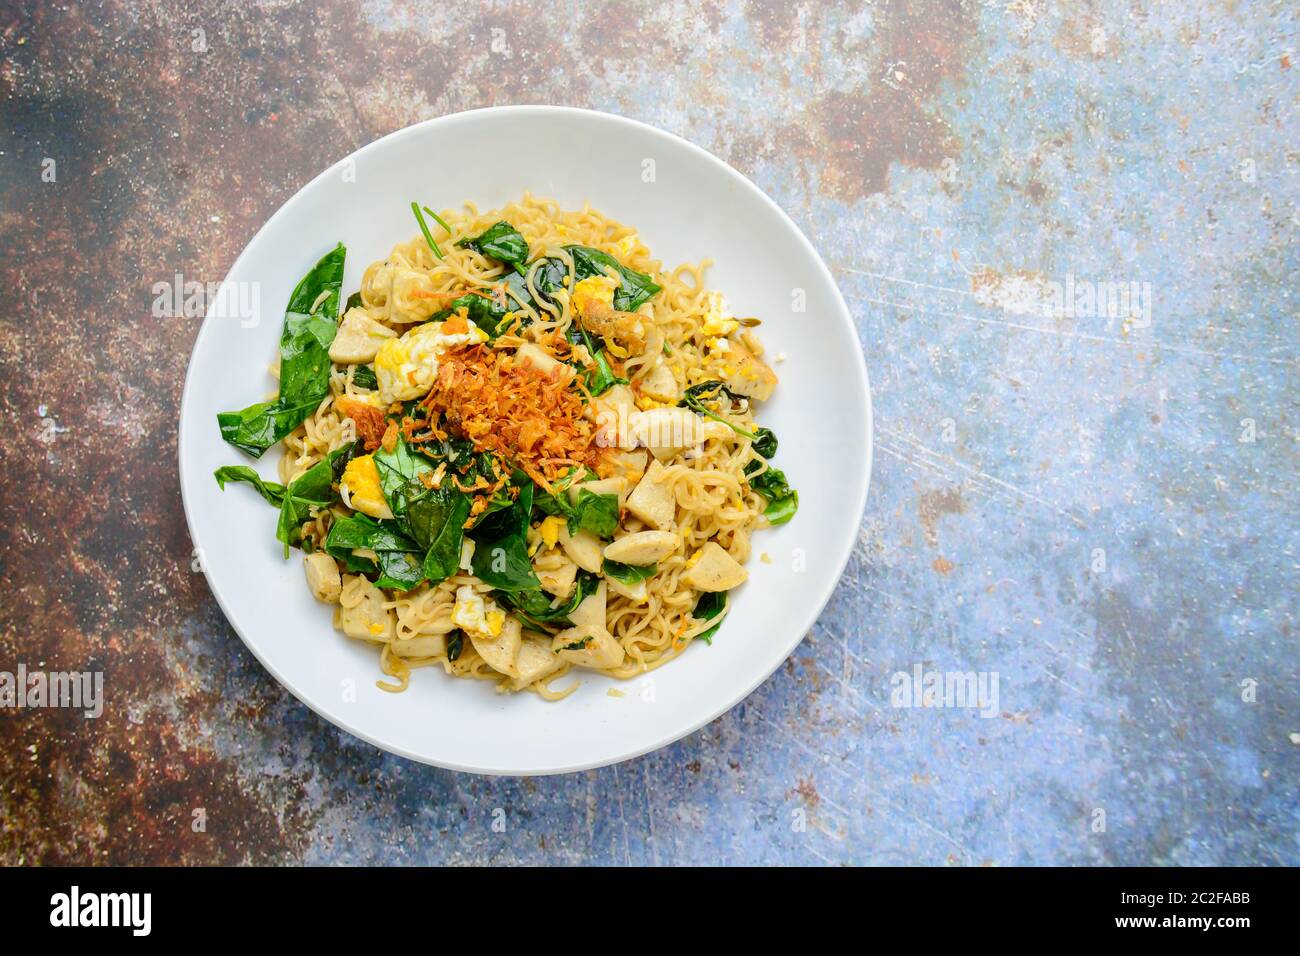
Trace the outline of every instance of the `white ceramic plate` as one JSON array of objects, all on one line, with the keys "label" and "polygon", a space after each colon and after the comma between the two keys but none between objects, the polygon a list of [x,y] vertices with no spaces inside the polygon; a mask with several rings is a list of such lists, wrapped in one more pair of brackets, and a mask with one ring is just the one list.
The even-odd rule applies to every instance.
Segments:
[{"label": "white ceramic plate", "polygon": [[[257,291],[257,322],[210,313],[199,332],[187,375],[180,417],[179,464],[186,515],[213,593],[234,628],[261,663],[305,704],[343,729],[389,751],[445,768],[495,774],[548,774],[611,764],[662,747],[708,723],[744,698],[785,660],[815,621],[848,561],[865,502],[871,464],[870,398],[863,358],[848,311],[824,263],[790,219],[754,185],[714,156],[668,133],[613,115],[565,108],[508,106],[433,119],[377,140],[323,173],[291,198],[254,237],[226,277],[232,288]],[[212,472],[222,464],[249,463],[274,478],[278,447],[255,463],[219,438],[216,413],[245,407],[275,390],[266,368],[275,356],[284,308],[295,282],[338,240],[348,247],[343,295],[356,291],[365,266],[417,232],[411,200],[439,208],[469,200],[489,210],[529,191],[577,208],[584,202],[635,228],[666,267],[710,257],[709,285],[725,293],[736,314],[758,316],[769,357],[783,352],[789,359],[774,366],[782,383],[758,416],[779,435],[776,462],[800,494],[800,510],[788,525],[754,534],[749,581],[732,595],[732,609],[711,647],[701,644],[648,676],[624,682],[584,673],[579,691],[557,704],[530,694],[498,695],[489,682],[453,680],[437,668],[417,669],[403,695],[380,691],[377,651],[332,629],[330,609],[314,601],[305,585],[300,555],[285,561],[273,533],[277,514],[246,486],[217,487]]]}]

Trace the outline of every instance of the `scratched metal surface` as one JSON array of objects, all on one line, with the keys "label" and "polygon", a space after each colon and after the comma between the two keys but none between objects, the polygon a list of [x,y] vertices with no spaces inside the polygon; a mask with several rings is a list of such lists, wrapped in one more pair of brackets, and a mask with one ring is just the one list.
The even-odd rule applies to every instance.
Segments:
[{"label": "scratched metal surface", "polygon": [[[568,3],[537,17],[535,5],[160,3],[7,7],[0,14],[3,230],[0,399],[9,440],[0,444],[0,668],[103,668],[109,701],[99,721],[57,710],[0,713],[3,862],[456,862],[1038,864],[1299,862],[1296,451],[1297,8],[1292,2],[1014,1],[841,4]],[[151,285],[175,275],[216,281],[267,216],[321,168],[381,134],[437,114],[515,101],[571,104],[626,114],[680,134],[725,158],[778,200],[824,252],[855,314],[876,394],[876,468],[858,550],[829,607],[790,662],[735,711],[669,749],[615,768],[559,778],[507,781],[455,775],[384,755],[317,720],[258,667],[229,628],[192,565],[175,476],[177,399],[198,320],[154,318]],[[987,709],[893,707],[894,675],[917,668],[998,676],[998,698]],[[1139,284],[1139,314],[1129,319],[1039,308],[1045,293],[1068,281]]]}]

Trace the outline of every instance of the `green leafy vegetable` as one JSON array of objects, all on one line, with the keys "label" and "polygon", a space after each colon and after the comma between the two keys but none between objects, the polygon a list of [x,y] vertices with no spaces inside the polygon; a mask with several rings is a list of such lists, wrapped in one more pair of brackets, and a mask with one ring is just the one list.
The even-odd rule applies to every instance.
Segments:
[{"label": "green leafy vegetable", "polygon": [[266,482],[249,466],[228,466],[217,469],[213,474],[223,491],[228,482],[241,482],[251,484],[267,502],[280,509],[275,536],[284,544],[284,554],[287,559],[291,546],[301,546],[301,526],[310,516],[312,509],[326,506],[334,502],[338,496],[334,486],[345,465],[358,450],[359,443],[336,450],[285,486],[274,482]]},{"label": "green leafy vegetable", "polygon": [[588,530],[600,538],[609,539],[613,537],[617,529],[619,517],[618,494],[599,494],[580,487],[576,504],[568,518],[568,529],[570,534],[575,534],[580,530]]},{"label": "green leafy vegetable", "polygon": [[598,396],[616,385],[629,384],[630,380],[615,374],[610,366],[603,347],[591,353],[595,365],[593,369],[587,371],[584,381],[588,390],[592,396]]},{"label": "green leafy vegetable", "polygon": [[[679,407],[687,407],[701,415],[724,424],[740,435],[756,442],[760,440],[760,434],[765,431],[770,438],[771,447],[775,450],[775,435],[769,430],[760,428],[760,433],[753,433],[738,426],[717,411],[722,399],[726,398],[730,403],[742,400],[720,381],[705,381],[687,388],[682,399],[678,403]],[[764,438],[764,443],[768,445],[768,440]]]},{"label": "green leafy vegetable", "polygon": [[[691,615],[697,620],[702,621],[710,620],[718,616],[725,609],[727,601],[726,592],[707,592],[701,595]],[[713,637],[721,626],[721,622],[695,636],[695,640],[701,640],[710,645]]]},{"label": "green leafy vegetable", "polygon": [[790,487],[785,475],[781,470],[769,467],[760,474],[753,475],[758,466],[758,462],[753,462],[745,469],[750,486],[768,501],[764,514],[773,526],[786,523],[794,516],[798,507],[798,493]]},{"label": "green leafy vegetable", "polygon": [[411,209],[417,220],[420,229],[427,243],[435,255],[439,259],[443,259],[444,255],[435,241],[424,217],[419,202],[411,202]]},{"label": "green leafy vegetable", "polygon": [[754,451],[765,458],[770,459],[775,455],[778,447],[778,441],[773,431],[765,427],[760,427],[755,430],[755,437],[752,444]]},{"label": "green leafy vegetable", "polygon": [[355,454],[357,446],[353,445],[336,450],[289,483],[285,491],[277,524],[276,536],[284,545],[284,556],[288,558],[291,546],[301,546],[301,527],[310,517],[313,509],[318,510],[331,504],[339,498],[335,485],[344,465]]},{"label": "green leafy vegetable", "polygon": [[434,583],[442,581],[456,573],[460,563],[465,522],[468,517],[471,505],[470,497],[457,491],[445,489],[434,494],[441,495],[443,499],[438,506],[445,516],[440,528],[429,542],[423,565],[424,576]]},{"label": "green leafy vegetable", "polygon": [[476,542],[471,564],[474,575],[484,582],[501,591],[513,592],[540,588],[540,582],[533,571],[529,558],[526,538],[532,511],[534,484],[521,472],[516,472],[512,479],[511,486],[518,489],[513,505],[490,516],[489,520],[479,522],[471,535]]},{"label": "green leafy vegetable", "polygon": [[362,299],[360,291],[358,291],[353,293],[347,298],[343,312],[345,313],[353,308],[362,307]]},{"label": "green leafy vegetable", "polygon": [[489,336],[493,340],[504,330],[506,316],[512,310],[501,305],[494,299],[472,293],[468,293],[454,300],[449,307],[432,316],[432,321],[444,321],[461,310],[465,310],[467,318]]},{"label": "green leafy vegetable", "polygon": [[462,652],[464,643],[464,632],[457,630],[448,642],[447,647],[447,655],[449,661],[454,661],[458,659]]},{"label": "green leafy vegetable", "polygon": [[461,247],[471,249],[485,256],[513,266],[517,272],[523,272],[529,251],[527,242],[519,231],[508,222],[503,220],[494,224],[476,238],[462,240],[457,244]]},{"label": "green leafy vegetable", "polygon": [[278,508],[282,503],[285,491],[285,485],[273,482],[265,482],[253,468],[244,465],[220,467],[213,473],[220,487],[223,491],[227,482],[245,482],[253,485],[267,502]]},{"label": "green leafy vegetable", "polygon": [[[558,256],[539,258],[512,273],[505,274],[499,281],[505,285],[508,293],[521,304],[528,306],[539,312],[543,312],[543,304],[553,304],[556,292],[565,288],[569,278],[569,268],[567,263]],[[529,289],[528,282],[530,276],[537,295]]]},{"label": "green leafy vegetable", "polygon": [[647,566],[636,566],[624,564],[606,559],[603,563],[602,571],[605,576],[616,580],[625,585],[630,586],[654,576],[658,570],[655,564]]},{"label": "green leafy vegetable", "polygon": [[[534,507],[546,514],[566,517],[569,534],[575,534],[580,530],[588,530],[602,538],[612,538],[617,528],[619,516],[619,503],[617,494],[599,494],[579,486],[576,497],[570,494],[570,488],[577,471],[572,471],[567,475],[552,484],[554,493],[534,493]],[[597,476],[590,474],[585,480],[594,480]]]},{"label": "green leafy vegetable", "polygon": [[583,345],[593,359],[594,367],[584,372],[584,383],[591,396],[598,396],[613,386],[621,384],[629,384],[629,379],[618,376],[614,373],[606,357],[604,342],[598,337],[594,339],[581,323],[573,322],[567,336],[572,343]]},{"label": "green leafy vegetable", "polygon": [[[424,579],[417,545],[386,522],[382,522],[361,514],[336,519],[324,543],[327,552],[344,563],[349,571],[380,574],[375,583],[377,587],[407,590],[417,585]],[[377,561],[355,554],[354,551],[367,549],[376,553]]]},{"label": "green leafy vegetable", "polygon": [[438,488],[429,487],[421,478],[435,470],[428,458],[412,450],[400,437],[392,452],[380,449],[374,457],[385,499],[393,513],[397,528],[424,552],[423,571],[430,581],[437,583],[454,573],[459,564],[464,525],[471,506],[470,497],[446,481]]},{"label": "green leafy vegetable", "polygon": [[328,351],[337,331],[340,291],[346,249],[341,243],[317,263],[298,284],[290,298],[280,338],[280,390],[276,401],[257,403],[238,412],[220,413],[217,417],[222,438],[254,457],[259,457],[309,416],[329,392],[330,361]]},{"label": "green leafy vegetable", "polygon": [[573,245],[563,247],[573,258],[575,282],[592,276],[607,275],[611,268],[617,272],[621,279],[619,287],[615,290],[612,305],[618,311],[633,312],[661,290],[661,286],[653,282],[649,276],[627,268],[611,255],[589,247]]},{"label": "green leafy vegetable", "polygon": [[558,606],[553,607],[552,597],[541,590],[528,590],[512,592],[495,592],[494,597],[512,610],[525,623],[539,630],[551,632],[572,626],[570,616],[587,597],[595,593],[601,581],[597,575],[582,571],[577,576],[573,591],[569,598]]},{"label": "green leafy vegetable", "polygon": [[358,365],[354,367],[352,381],[357,387],[373,391],[378,390],[378,383],[376,373],[371,365]]}]

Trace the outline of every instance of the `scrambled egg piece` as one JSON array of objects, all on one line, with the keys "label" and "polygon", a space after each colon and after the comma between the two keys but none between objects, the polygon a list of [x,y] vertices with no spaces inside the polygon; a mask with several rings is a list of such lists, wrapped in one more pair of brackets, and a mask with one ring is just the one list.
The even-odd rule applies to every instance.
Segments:
[{"label": "scrambled egg piece", "polygon": [[731,313],[725,297],[721,294],[716,292],[709,292],[706,297],[707,304],[704,321],[700,331],[707,336],[726,336],[739,327],[739,322]]},{"label": "scrambled egg piece", "polygon": [[619,284],[606,275],[588,277],[575,284],[571,297],[571,305],[576,311],[585,315],[589,312],[592,305],[596,303],[612,306],[614,292]]},{"label": "scrambled egg piece", "polygon": [[374,362],[380,400],[385,404],[416,399],[426,394],[432,386],[436,376],[440,355],[455,346],[486,341],[488,336],[475,325],[469,324],[466,332],[443,334],[443,322],[431,322],[420,326],[398,338],[386,340],[379,350]]},{"label": "scrambled egg piece", "polygon": [[539,531],[542,541],[547,548],[555,547],[558,541],[561,528],[566,525],[565,519],[559,516],[552,515],[544,519],[539,526]]},{"label": "scrambled egg piece", "polygon": [[355,510],[378,519],[391,519],[393,514],[384,497],[376,464],[372,455],[362,455],[349,460],[340,482],[340,492],[344,503]]},{"label": "scrambled egg piece", "polygon": [[489,640],[495,639],[501,634],[506,616],[496,603],[478,594],[467,584],[457,589],[455,602],[452,612],[452,620],[454,624],[474,636]]}]

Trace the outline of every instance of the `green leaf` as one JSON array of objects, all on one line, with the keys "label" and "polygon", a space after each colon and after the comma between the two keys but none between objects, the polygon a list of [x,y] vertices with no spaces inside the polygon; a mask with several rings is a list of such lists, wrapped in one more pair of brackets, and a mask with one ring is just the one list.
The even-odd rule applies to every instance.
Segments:
[{"label": "green leaf", "polygon": [[456,492],[450,492],[451,496],[441,528],[431,539],[423,563],[423,575],[432,582],[437,583],[455,574],[459,570],[464,534],[464,526],[471,508],[470,496]]},{"label": "green leaf", "polygon": [[587,371],[584,382],[588,390],[593,397],[598,396],[616,385],[629,384],[630,380],[615,374],[610,366],[603,347],[595,350],[592,354],[595,365],[593,369]]},{"label": "green leaf", "polygon": [[285,492],[285,485],[273,482],[265,482],[257,472],[249,466],[240,465],[220,467],[213,473],[220,487],[223,491],[227,482],[245,482],[253,485],[266,501],[277,508],[281,505]]},{"label": "green leaf", "polygon": [[778,446],[778,441],[773,431],[765,427],[760,427],[755,430],[755,437],[752,444],[754,451],[765,458],[770,459],[775,456]]},{"label": "green leaf", "polygon": [[489,339],[494,339],[504,330],[505,318],[512,309],[500,305],[496,300],[472,293],[468,293],[454,300],[449,307],[432,316],[432,321],[444,321],[464,309],[467,319],[488,335]]},{"label": "green leaf", "polygon": [[[727,600],[726,592],[705,592],[699,599],[692,613],[693,617],[700,621],[706,621],[718,616],[725,609]],[[718,624],[702,632],[693,639],[702,640],[711,646],[712,638],[721,626],[721,621]]]},{"label": "green leaf", "polygon": [[599,538],[609,539],[613,537],[618,527],[619,515],[618,494],[599,494],[579,488],[577,501],[568,517],[568,529],[570,534],[575,534],[580,530],[589,530]]},{"label": "green leaf", "polygon": [[360,388],[374,391],[378,389],[377,375],[371,365],[359,365],[354,368],[352,380],[354,385]]},{"label": "green leaf", "polygon": [[417,554],[401,552],[378,551],[380,576],[374,581],[375,587],[399,590],[409,590],[421,584],[426,578],[421,560]]},{"label": "green leaf", "polygon": [[602,572],[606,577],[612,578],[627,586],[632,586],[655,575],[658,570],[655,564],[647,566],[635,566],[607,560],[603,561]]},{"label": "green leaf", "polygon": [[724,424],[743,437],[749,438],[756,443],[760,440],[760,434],[765,431],[766,435],[761,438],[765,446],[770,445],[774,453],[776,441],[775,436],[769,429],[760,429],[756,432],[752,433],[740,427],[720,413],[723,398],[727,399],[729,409],[730,403],[740,401],[742,397],[736,395],[720,381],[705,381],[687,388],[682,399],[678,403],[679,407],[687,407],[701,415]]},{"label": "green leaf", "polygon": [[[571,488],[573,481],[580,472],[575,469],[552,483],[553,493],[536,492],[534,496],[534,507],[546,514],[566,517],[569,534],[575,534],[580,530],[588,530],[602,538],[612,538],[617,528],[619,516],[619,503],[617,494],[599,494],[580,487]],[[584,481],[596,480],[596,475],[588,473]]]},{"label": "green leaf", "polygon": [[584,372],[584,384],[593,397],[598,396],[613,386],[621,384],[629,384],[629,379],[618,376],[614,373],[606,357],[604,341],[598,337],[593,338],[581,323],[575,322],[569,327],[568,338],[574,344],[583,345],[593,359],[594,367]]},{"label": "green leaf", "polygon": [[380,450],[374,458],[382,490],[400,531],[417,544],[424,555],[423,570],[430,581],[437,583],[454,573],[459,563],[464,527],[471,505],[470,497],[456,488],[452,482],[446,481],[437,489],[426,486],[420,477],[435,470],[428,457],[412,450],[400,437],[392,451]]},{"label": "green leaf", "polygon": [[289,483],[285,491],[277,524],[276,536],[284,545],[284,557],[288,558],[291,547],[301,545],[301,525],[309,519],[313,507],[318,510],[331,504],[339,498],[335,485],[343,465],[355,454],[356,444],[336,450]]},{"label": "green leaf", "polygon": [[476,526],[471,535],[475,541],[475,548],[471,563],[474,575],[498,590],[517,591],[540,588],[540,582],[533,571],[528,553],[526,537],[532,511],[534,484],[521,472],[515,472],[511,484],[519,489],[517,497],[511,507],[492,516],[493,520]]},{"label": "green leaf", "polygon": [[[392,522],[378,521],[361,513],[337,519],[333,524],[324,544],[325,550],[334,557],[343,562],[349,571],[380,574],[374,584],[379,587],[407,590],[424,580],[418,546],[398,530]],[[354,553],[357,549],[367,549],[376,552],[377,562]]]},{"label": "green leaf", "polygon": [[508,535],[493,540],[477,542],[471,563],[474,575],[494,588],[504,591],[516,591],[540,588],[540,583],[532,569],[527,551],[526,540],[519,535]]},{"label": "green leaf", "polygon": [[783,471],[769,466],[767,470],[755,476],[752,473],[758,469],[758,462],[751,462],[745,470],[750,486],[768,501],[764,514],[773,526],[787,523],[798,510],[798,494],[790,486]]},{"label": "green leaf", "polygon": [[553,608],[551,596],[540,590],[528,590],[512,592],[497,592],[493,595],[504,605],[512,609],[523,622],[539,630],[553,631],[573,626],[569,617],[585,599],[598,589],[601,580],[597,575],[583,571],[578,574],[573,591],[568,600]]},{"label": "green leaf", "polygon": [[458,246],[474,250],[485,256],[513,266],[517,269],[521,269],[527,259],[529,250],[527,242],[519,231],[508,222],[503,220],[494,224],[476,238],[460,240]]},{"label": "green leaf", "polygon": [[258,403],[237,412],[220,413],[217,417],[222,438],[256,458],[309,417],[329,392],[330,361],[328,351],[337,331],[340,292],[346,249],[341,243],[314,266],[295,288],[287,308],[280,338],[280,391],[276,401]]},{"label": "green leaf", "polygon": [[618,311],[633,312],[661,290],[661,286],[653,282],[649,276],[627,268],[611,255],[592,248],[578,245],[570,245],[563,247],[573,258],[575,282],[592,276],[607,275],[611,268],[620,276],[621,281],[613,296],[613,307]]}]

